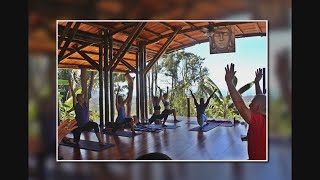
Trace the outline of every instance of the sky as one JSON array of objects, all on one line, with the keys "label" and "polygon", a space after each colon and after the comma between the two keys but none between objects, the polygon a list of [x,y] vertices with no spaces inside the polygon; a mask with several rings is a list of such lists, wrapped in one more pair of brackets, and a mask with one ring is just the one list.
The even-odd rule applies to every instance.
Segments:
[{"label": "sky", "polygon": [[[238,79],[237,89],[241,87],[249,82],[253,81],[255,77],[255,73],[256,69],[261,68],[266,68],[266,72],[268,72],[267,51],[267,37],[254,36],[254,37],[236,38],[236,52],[232,53],[214,54],[210,54],[209,49],[209,43],[204,43],[193,46],[185,49],[185,52],[191,52],[205,59],[203,65],[204,67],[208,68],[209,72],[209,76],[217,85],[224,95],[227,93],[227,88],[224,77],[225,75],[225,67],[229,64],[234,63],[235,67],[236,75]],[[253,85],[250,89],[243,94],[245,96],[255,95],[255,88]],[[171,85],[166,83],[167,79],[158,83],[163,87],[169,86]],[[261,89],[262,87],[262,79],[260,82]],[[164,80],[168,78],[163,77]]]}]

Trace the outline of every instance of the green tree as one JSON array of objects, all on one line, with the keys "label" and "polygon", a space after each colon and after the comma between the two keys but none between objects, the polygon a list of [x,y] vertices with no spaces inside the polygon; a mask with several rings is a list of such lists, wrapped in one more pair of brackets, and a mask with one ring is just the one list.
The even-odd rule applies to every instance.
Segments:
[{"label": "green tree", "polygon": [[[204,78],[204,83],[202,87],[204,91],[208,94],[211,94],[216,88],[217,90],[212,99],[206,111],[207,115],[210,117],[222,118],[226,119],[235,118],[239,118],[241,117],[234,104],[228,91],[227,96],[223,96],[222,92],[221,91],[215,83],[208,77]],[[254,82],[252,81],[239,88],[238,91],[241,95],[248,90],[253,86]],[[233,81],[233,82],[236,88],[238,80],[236,76]]]}]

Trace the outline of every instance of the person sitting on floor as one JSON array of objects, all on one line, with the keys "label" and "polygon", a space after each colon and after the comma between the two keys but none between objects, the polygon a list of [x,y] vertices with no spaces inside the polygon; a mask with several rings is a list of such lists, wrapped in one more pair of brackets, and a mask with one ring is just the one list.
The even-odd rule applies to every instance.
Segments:
[{"label": "person sitting on floor", "polygon": [[205,109],[206,109],[210,101],[210,100],[214,94],[216,90],[214,90],[214,91],[207,100],[205,104],[204,102],[204,98],[200,98],[200,105],[197,101],[194,95],[190,89],[191,94],[194,99],[194,103],[196,107],[197,115],[197,121],[201,128],[202,131],[203,129],[203,127],[208,124],[207,119],[207,117],[205,113]]},{"label": "person sitting on floor", "polygon": [[259,82],[262,76],[262,69],[258,69],[256,72],[256,76],[254,82],[255,83],[256,95],[255,96],[249,105],[249,108],[248,108],[233,84],[233,79],[235,76],[236,71],[234,71],[234,64],[231,63],[230,68],[228,64],[225,69],[226,73],[225,76],[225,80],[228,87],[229,92],[235,106],[239,112],[241,116],[249,125],[248,134],[247,133],[248,141],[248,150],[249,160],[266,160],[266,124],[267,126],[266,117],[266,96],[262,92],[260,87]]},{"label": "person sitting on floor", "polygon": [[164,105],[165,109],[163,110],[161,114],[165,115],[164,116],[164,119],[162,125],[162,126],[166,126],[165,123],[167,119],[170,114],[173,114],[174,118],[174,122],[179,122],[176,117],[176,111],[175,109],[171,109],[170,106],[170,104],[168,99],[168,95],[169,94],[165,93],[163,95],[162,101]]}]

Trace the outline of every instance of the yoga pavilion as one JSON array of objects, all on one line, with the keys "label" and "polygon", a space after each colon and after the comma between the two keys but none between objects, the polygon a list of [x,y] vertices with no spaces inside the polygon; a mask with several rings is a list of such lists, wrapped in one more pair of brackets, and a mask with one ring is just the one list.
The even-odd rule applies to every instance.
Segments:
[{"label": "yoga pavilion", "polygon": [[[111,123],[115,122],[116,116],[114,84],[114,74],[127,72],[134,73],[135,101],[136,112],[130,115],[135,116],[142,122],[151,116],[148,112],[149,100],[147,79],[146,75],[160,58],[176,51],[202,43],[209,42],[210,31],[218,27],[233,27],[235,38],[242,38],[256,36],[267,36],[267,21],[140,21],[62,21],[57,21],[57,69],[80,69],[82,74],[88,71],[96,71],[99,75],[99,106],[100,118],[98,122],[101,130]],[[160,131],[155,132],[141,131],[139,135],[131,137],[103,134],[102,140],[112,146],[106,148],[90,149],[59,145],[57,154],[65,160],[134,160],[145,154],[155,152],[166,154],[173,160],[248,160],[247,149],[247,142],[241,138],[241,124],[223,125],[221,124],[207,131],[189,131],[198,126],[196,117],[190,117],[190,108],[193,107],[193,100],[189,99],[186,107],[189,111],[185,116],[178,116],[180,122],[172,123],[168,121],[167,125],[174,128],[163,128],[159,127]],[[80,140],[91,142],[97,142],[97,138],[93,132],[83,132]],[[87,83],[82,83],[82,92],[88,92]],[[265,89],[265,76],[264,78],[263,89]],[[173,120],[172,115],[167,120]],[[68,137],[73,137],[71,133]]]}]

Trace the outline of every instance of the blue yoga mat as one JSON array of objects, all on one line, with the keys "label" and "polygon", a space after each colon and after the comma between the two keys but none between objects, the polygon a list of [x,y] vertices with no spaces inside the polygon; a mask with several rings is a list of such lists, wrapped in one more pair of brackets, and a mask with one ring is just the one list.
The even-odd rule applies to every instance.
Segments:
[{"label": "blue yoga mat", "polygon": [[136,132],[136,133],[134,136],[131,131],[123,131],[119,130],[114,133],[108,131],[104,132],[104,134],[116,136],[131,137],[133,137],[141,134],[140,132]]},{"label": "blue yoga mat", "polygon": [[85,140],[80,140],[78,145],[71,143],[63,142],[63,140],[60,144],[60,145],[72,147],[77,148],[89,150],[95,151],[99,151],[98,152],[114,146],[116,145],[107,143],[105,145],[101,146],[98,142]]},{"label": "blue yoga mat", "polygon": [[139,131],[150,132],[158,133],[162,131],[162,129],[160,128],[152,128],[148,127],[150,128],[143,126],[138,126],[134,128],[135,131]]},{"label": "blue yoga mat", "polygon": [[162,127],[162,125],[160,124],[151,124],[147,126],[150,128],[160,128],[171,129],[175,129],[179,127],[181,126],[171,125],[166,125],[166,127]]},{"label": "blue yoga mat", "polygon": [[209,123],[209,124],[204,126],[202,131],[201,129],[200,131],[200,126],[194,127],[196,128],[189,129],[189,131],[199,131],[206,132],[220,125],[216,123]]},{"label": "blue yoga mat", "polygon": [[[181,122],[181,120],[173,121],[175,120],[166,120],[166,123],[177,123]],[[162,121],[163,123],[163,120]]]},{"label": "blue yoga mat", "polygon": [[186,122],[186,124],[199,124],[195,121],[189,121],[191,122]]}]

